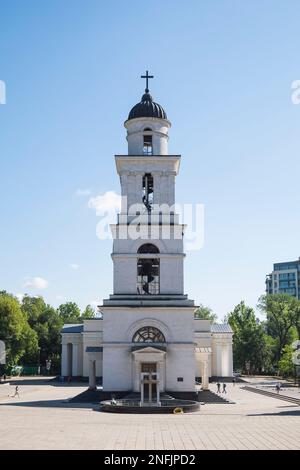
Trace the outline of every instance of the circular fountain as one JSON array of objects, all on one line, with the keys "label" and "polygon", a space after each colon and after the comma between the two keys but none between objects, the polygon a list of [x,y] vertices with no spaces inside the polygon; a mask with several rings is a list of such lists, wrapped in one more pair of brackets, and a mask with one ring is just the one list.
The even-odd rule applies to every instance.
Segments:
[{"label": "circular fountain", "polygon": [[200,402],[189,400],[181,400],[169,397],[171,398],[162,398],[159,403],[143,402],[133,399],[127,398],[116,400],[115,399],[102,401],[100,404],[100,411],[106,412],[119,413],[153,414],[172,413],[177,414],[198,411],[200,408]]}]

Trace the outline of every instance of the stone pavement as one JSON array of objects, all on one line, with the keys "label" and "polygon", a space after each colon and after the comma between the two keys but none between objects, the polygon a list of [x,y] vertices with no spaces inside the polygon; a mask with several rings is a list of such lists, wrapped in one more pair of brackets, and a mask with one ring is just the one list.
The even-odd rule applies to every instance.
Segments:
[{"label": "stone pavement", "polygon": [[70,404],[66,400],[86,389],[80,384],[63,385],[39,379],[20,379],[20,398],[11,398],[7,396],[14,394],[14,386],[0,385],[0,449],[93,449],[122,450],[147,449],[151,450],[236,449],[300,449],[300,407],[276,399],[254,394],[240,389],[240,384],[228,384],[228,397],[237,404],[212,404],[202,406],[199,412],[181,415],[125,415],[102,413],[90,404]]}]

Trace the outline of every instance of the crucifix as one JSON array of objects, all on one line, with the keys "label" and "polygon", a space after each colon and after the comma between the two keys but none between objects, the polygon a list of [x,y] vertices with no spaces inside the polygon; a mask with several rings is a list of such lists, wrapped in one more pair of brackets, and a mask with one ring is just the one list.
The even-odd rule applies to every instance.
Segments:
[{"label": "crucifix", "polygon": [[142,75],[141,78],[145,78],[146,80],[146,87],[145,92],[148,93],[149,93],[148,83],[148,79],[150,78],[154,78],[154,76],[153,75],[149,75],[148,70],[146,71],[146,75]]}]

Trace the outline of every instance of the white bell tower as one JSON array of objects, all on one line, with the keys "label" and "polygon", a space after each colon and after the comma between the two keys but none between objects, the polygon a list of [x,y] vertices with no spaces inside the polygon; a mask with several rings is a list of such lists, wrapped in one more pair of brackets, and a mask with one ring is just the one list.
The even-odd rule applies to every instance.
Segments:
[{"label": "white bell tower", "polygon": [[[122,201],[121,211],[116,224],[111,226],[114,241],[112,254],[114,277],[113,294],[103,302],[103,362],[104,390],[138,390],[138,376],[143,367],[142,363],[147,355],[133,353],[136,337],[140,344],[147,333],[136,334],[141,327],[153,333],[144,341],[152,348],[148,355],[149,362],[156,362],[156,371],[160,370],[160,390],[191,391],[194,387],[194,304],[184,293],[183,270],[184,255],[183,250],[184,225],[180,224],[175,208],[175,179],[179,171],[181,155],[168,155],[168,134],[171,124],[162,106],[154,102],[149,92],[148,83],[149,75],[147,70],[145,92],[140,102],[132,108],[124,125],[127,131],[128,155],[115,155],[116,168],[120,178]],[[158,338],[164,338],[165,343],[157,353],[157,360],[154,361]],[[119,380],[110,371],[116,366],[120,372]]]}]

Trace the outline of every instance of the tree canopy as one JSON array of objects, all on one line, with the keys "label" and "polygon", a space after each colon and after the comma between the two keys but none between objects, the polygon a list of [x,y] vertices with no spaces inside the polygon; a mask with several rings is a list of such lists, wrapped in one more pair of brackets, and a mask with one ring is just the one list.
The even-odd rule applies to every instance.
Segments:
[{"label": "tree canopy", "polygon": [[195,310],[194,315],[196,319],[210,320],[212,323],[216,323],[217,319],[217,315],[213,312],[211,308],[200,304],[198,308]]},{"label": "tree canopy", "polygon": [[7,360],[7,366],[18,365],[45,365],[47,359],[51,359],[52,366],[58,371],[60,366],[61,346],[61,330],[64,323],[79,323],[86,319],[95,317],[95,312],[91,305],[87,305],[82,313],[76,303],[72,302],[68,302],[60,305],[57,309],[46,303],[42,297],[25,295],[21,302],[14,296],[4,291],[0,291],[0,339],[4,341],[6,346]]},{"label": "tree canopy", "polygon": [[227,321],[230,325],[233,331],[233,358],[235,367],[245,372],[249,369],[250,371],[255,372],[261,371],[268,358],[268,347],[264,332],[263,326],[256,317],[254,310],[250,307],[246,306],[244,301],[241,301],[227,317]]}]

